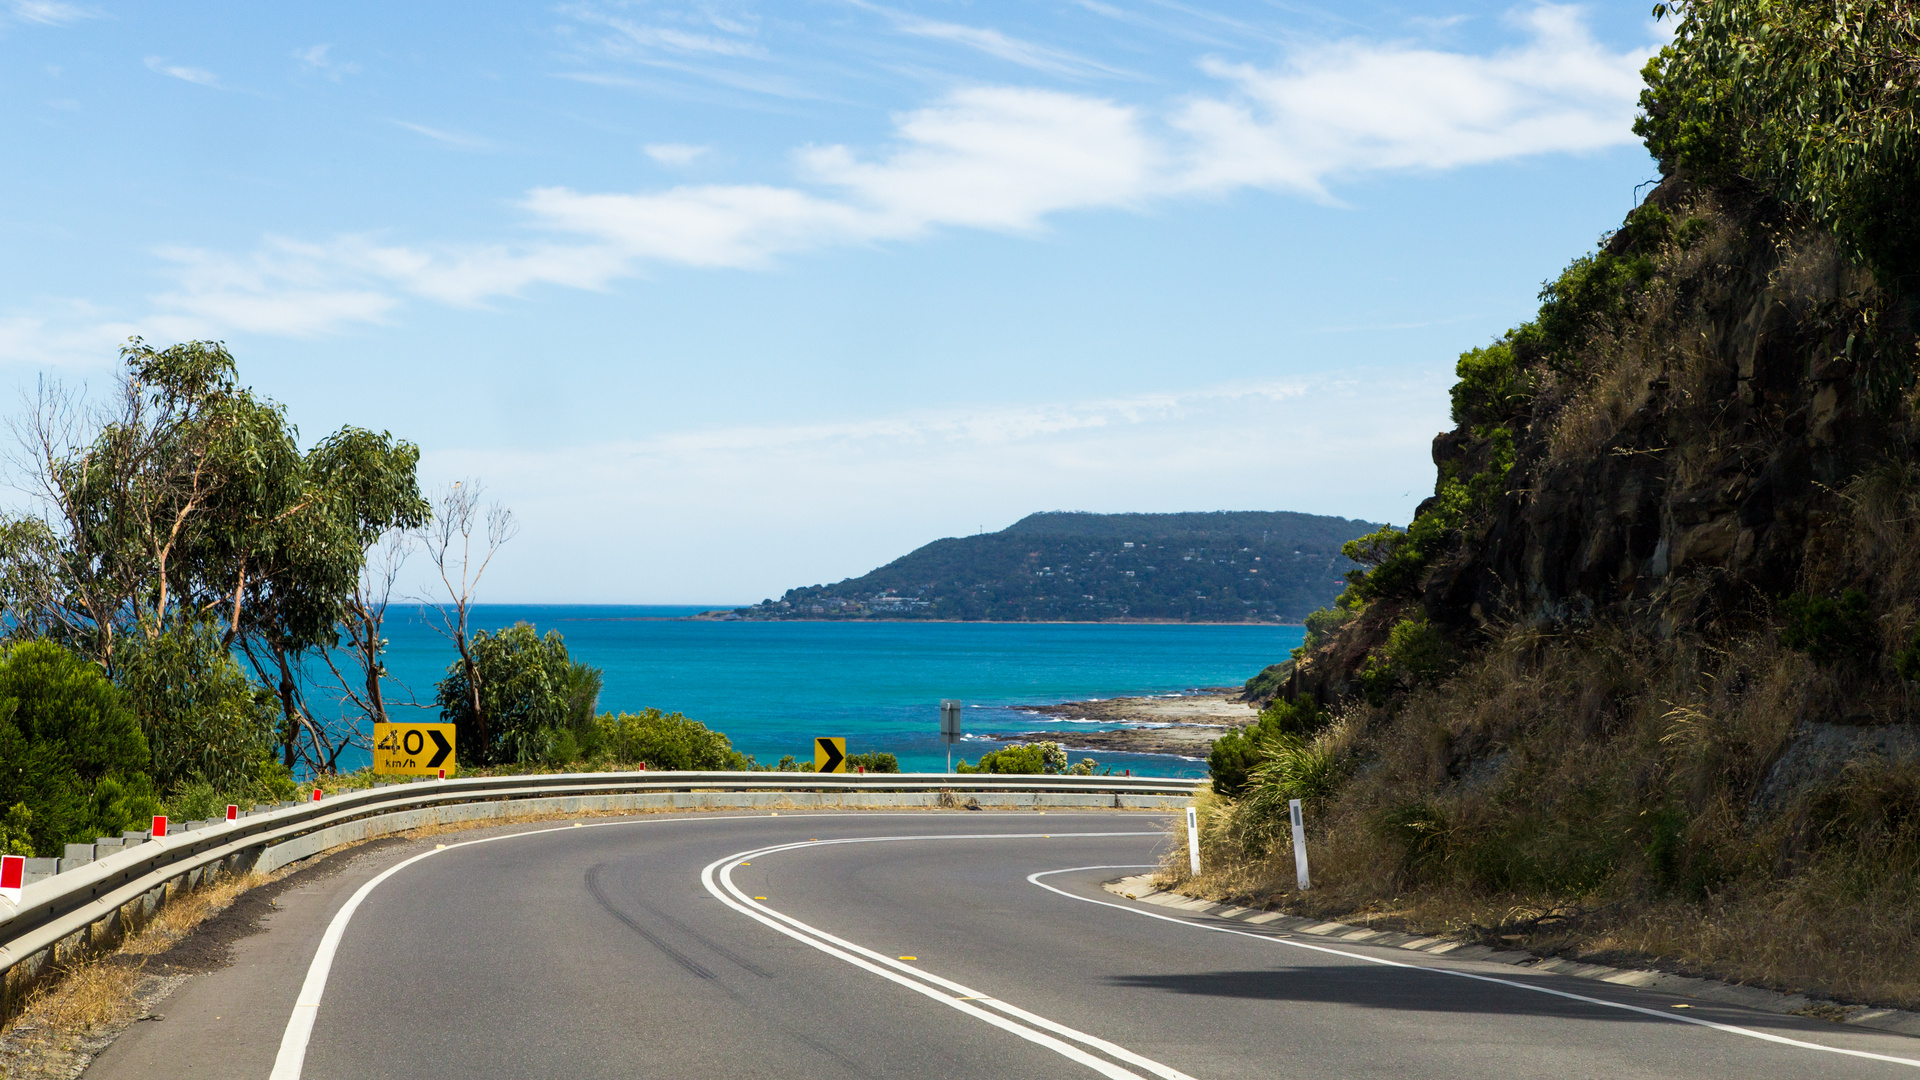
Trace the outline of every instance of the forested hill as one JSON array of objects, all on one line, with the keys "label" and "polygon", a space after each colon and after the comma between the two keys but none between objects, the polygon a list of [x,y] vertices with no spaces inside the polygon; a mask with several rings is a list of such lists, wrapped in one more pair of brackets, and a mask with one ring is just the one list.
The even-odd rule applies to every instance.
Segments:
[{"label": "forested hill", "polygon": [[1000,532],[937,540],[866,575],[833,584],[790,589],[783,598],[737,611],[742,618],[848,618],[1076,621],[1151,619],[1206,621],[1296,621],[1332,600],[1344,585],[1343,574],[1354,565],[1340,553],[1341,544],[1380,527],[1368,522],[1289,512],[1232,512],[1153,514],[1047,513],[1032,514]]}]

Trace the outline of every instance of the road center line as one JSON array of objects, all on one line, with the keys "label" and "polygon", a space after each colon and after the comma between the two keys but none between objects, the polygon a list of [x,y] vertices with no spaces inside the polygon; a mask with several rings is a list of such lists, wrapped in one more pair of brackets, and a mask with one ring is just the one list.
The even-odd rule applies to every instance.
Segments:
[{"label": "road center line", "polygon": [[[1115,1080],[1144,1080],[1139,1074],[1092,1055],[1056,1036],[1064,1037],[1167,1080],[1194,1080],[1183,1072],[1088,1033],[1063,1025],[971,988],[828,933],[760,903],[739,889],[731,879],[732,870],[752,859],[781,852],[839,844],[910,841],[1033,839],[1164,835],[1158,830],[1147,832],[1056,833],[1044,834],[981,834],[850,838],[782,844],[739,853],[715,861],[702,871],[701,882],[717,899],[767,926],[812,947],[1050,1050]],[[997,1015],[978,1006],[985,1006],[1005,1015]]]},{"label": "road center line", "polygon": [[1039,872],[1028,876],[1029,883],[1071,899],[1202,930],[1252,938],[1274,944],[1344,957],[1382,966],[1411,969],[1441,975],[1494,984],[1610,1008],[1793,1047],[1920,1068],[1920,1060],[1825,1045],[1752,1029],[1496,977],[1448,968],[1408,963],[1290,939],[1286,939],[1142,910],[1123,904],[1073,894],[1039,880],[1044,877],[1079,871],[1113,869],[1109,867],[1089,866]]}]

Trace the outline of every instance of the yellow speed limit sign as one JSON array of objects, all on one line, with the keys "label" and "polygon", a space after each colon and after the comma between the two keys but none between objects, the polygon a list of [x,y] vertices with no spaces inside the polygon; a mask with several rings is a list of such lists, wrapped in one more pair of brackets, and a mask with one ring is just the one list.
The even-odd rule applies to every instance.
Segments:
[{"label": "yellow speed limit sign", "polygon": [[449,778],[455,774],[455,725],[448,723],[375,723],[374,728],[374,773],[391,774],[438,776],[443,769]]}]

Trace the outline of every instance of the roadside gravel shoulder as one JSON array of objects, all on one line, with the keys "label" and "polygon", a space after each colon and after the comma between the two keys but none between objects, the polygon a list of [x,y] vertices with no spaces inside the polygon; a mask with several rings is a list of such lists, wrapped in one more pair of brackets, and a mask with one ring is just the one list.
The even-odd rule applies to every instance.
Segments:
[{"label": "roadside gravel shoulder", "polygon": [[1214,902],[1155,887],[1152,873],[1119,878],[1103,884],[1106,891],[1126,899],[1146,903],[1191,915],[1200,915],[1354,944],[1386,946],[1455,959],[1506,964],[1537,971],[1656,991],[1778,1014],[1814,1017],[1845,1025],[1920,1037],[1920,1013],[1864,1006],[1845,1006],[1812,997],[1656,971],[1620,968],[1538,956],[1523,951],[1500,950],[1448,939],[1391,931],[1380,931],[1271,911]]}]

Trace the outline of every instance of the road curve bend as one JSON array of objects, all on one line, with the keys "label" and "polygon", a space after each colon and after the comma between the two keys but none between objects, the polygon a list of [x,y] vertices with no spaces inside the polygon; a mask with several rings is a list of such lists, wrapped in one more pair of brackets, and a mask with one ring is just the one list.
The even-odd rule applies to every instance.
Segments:
[{"label": "road curve bend", "polygon": [[1728,1078],[1917,1075],[1920,1041],[1480,963],[1353,945],[1334,946],[1118,900],[1098,884],[1159,860],[1169,821],[1155,814],[1058,812],[646,816],[440,839],[371,855],[334,880],[285,899],[268,932],[243,944],[233,967],[194,979],[167,1004],[165,1025],[137,1025],[93,1065],[89,1080],[155,1075],[284,1080],[668,1077],[1131,1078],[1158,1080],[1389,1077],[1647,1077]]}]

